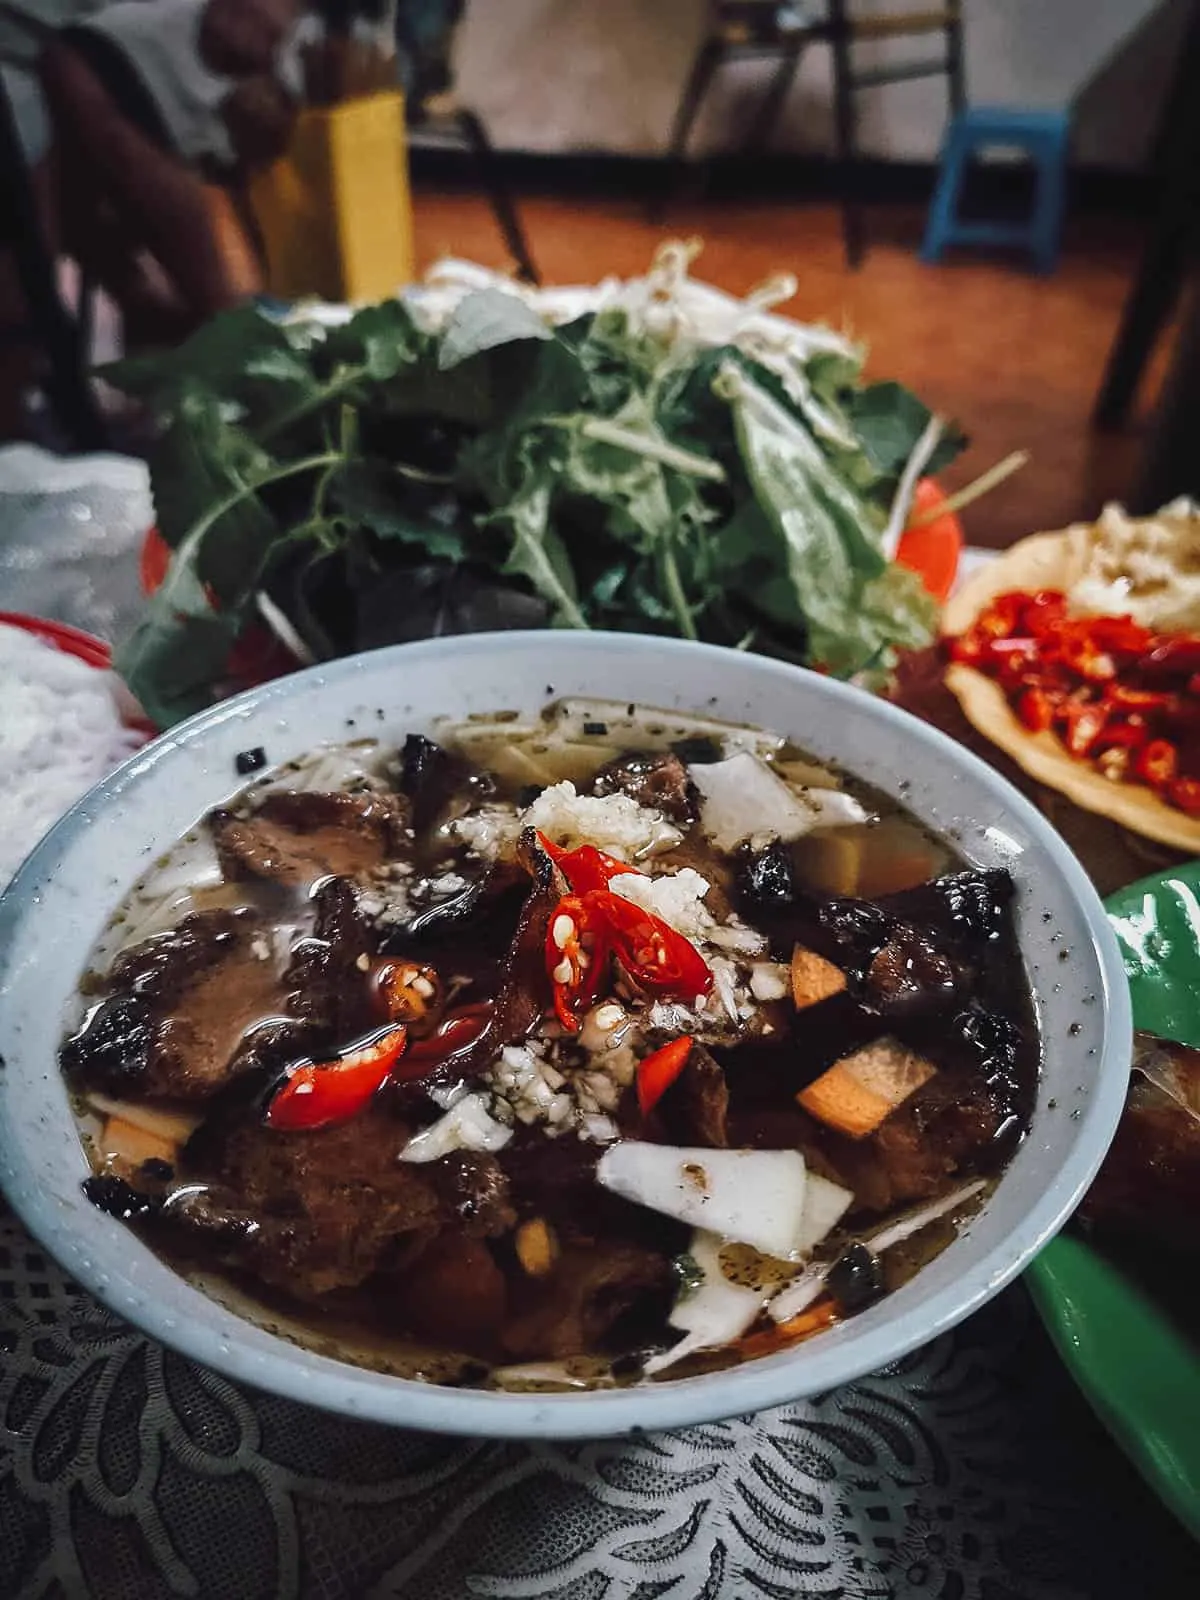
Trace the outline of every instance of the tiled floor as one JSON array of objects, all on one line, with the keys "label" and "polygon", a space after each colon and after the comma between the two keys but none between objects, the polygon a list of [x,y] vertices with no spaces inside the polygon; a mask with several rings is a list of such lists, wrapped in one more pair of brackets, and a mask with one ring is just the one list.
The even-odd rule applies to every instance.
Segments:
[{"label": "tiled floor", "polygon": [[[949,484],[965,482],[1014,449],[1027,448],[1033,459],[1019,475],[968,515],[968,536],[975,542],[999,546],[1027,533],[1095,513],[1105,497],[1125,493],[1136,464],[1136,439],[1095,438],[1088,426],[1089,412],[1139,247],[1137,225],[1083,220],[1071,231],[1060,273],[1049,280],[1028,275],[1018,263],[968,257],[931,269],[916,260],[922,218],[910,210],[875,213],[872,250],[862,271],[851,275],[844,266],[836,211],[831,206],[759,201],[680,206],[667,230],[648,225],[640,200],[533,198],[521,208],[535,258],[546,281],[577,282],[643,270],[660,238],[699,236],[707,243],[697,271],[725,288],[744,292],[772,273],[787,269],[799,278],[799,293],[789,310],[804,319],[828,321],[861,337],[871,349],[869,372],[906,381],[934,406],[956,417],[971,436],[972,446],[947,474]],[[444,252],[504,266],[504,248],[484,201],[471,195],[421,192],[416,201],[417,242],[422,266]]]}]

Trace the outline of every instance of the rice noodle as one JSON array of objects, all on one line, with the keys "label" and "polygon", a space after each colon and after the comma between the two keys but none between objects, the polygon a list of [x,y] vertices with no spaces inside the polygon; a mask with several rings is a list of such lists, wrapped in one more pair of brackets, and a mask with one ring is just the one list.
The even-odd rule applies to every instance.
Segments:
[{"label": "rice noodle", "polygon": [[931,1223],[941,1218],[987,1187],[987,1179],[978,1179],[927,1206],[898,1219],[875,1235],[864,1237],[861,1242],[878,1255],[903,1242]]},{"label": "rice noodle", "polygon": [[268,776],[267,780],[253,791],[254,799],[282,790],[294,792],[327,792],[366,786],[374,788],[382,782],[380,770],[384,757],[375,741],[363,741],[355,744],[323,747],[293,764],[289,764]]},{"label": "rice noodle", "polygon": [[19,628],[0,625],[0,693],[4,707],[0,722],[0,890],[42,837],[77,800],[145,742],[145,735],[123,725],[110,676]]},{"label": "rice noodle", "polygon": [[822,1293],[832,1262],[811,1265],[770,1301],[766,1309],[771,1318],[777,1323],[783,1323],[800,1314],[819,1298]]}]

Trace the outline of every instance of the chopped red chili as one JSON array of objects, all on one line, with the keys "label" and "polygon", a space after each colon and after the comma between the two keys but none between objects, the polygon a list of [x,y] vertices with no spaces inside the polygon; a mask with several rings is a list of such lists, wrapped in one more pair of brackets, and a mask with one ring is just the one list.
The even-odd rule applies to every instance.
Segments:
[{"label": "chopped red chili", "polygon": [[1034,687],[1023,689],[1016,703],[1017,715],[1025,727],[1034,732],[1042,732],[1051,728],[1054,718],[1054,703],[1044,690]]},{"label": "chopped red chili", "polygon": [[1109,716],[1104,707],[1097,703],[1083,703],[1067,707],[1065,717],[1064,742],[1070,754],[1083,757],[1090,753],[1102,734]]},{"label": "chopped red chili", "polygon": [[1178,767],[1178,754],[1174,746],[1166,739],[1155,739],[1148,742],[1137,754],[1134,761],[1134,772],[1139,779],[1153,788],[1162,789],[1176,778]]},{"label": "chopped red chili", "polygon": [[1200,815],[1200,779],[1189,777],[1181,777],[1174,780],[1168,785],[1167,796],[1173,804],[1186,813],[1193,816]]},{"label": "chopped red chili", "polygon": [[1191,814],[1200,814],[1200,768],[1194,766],[1200,722],[1200,634],[1155,635],[1129,616],[1071,617],[1065,593],[1043,589],[1034,593],[1012,592],[995,597],[965,633],[947,642],[949,658],[985,673],[1002,687],[1023,727],[1035,733],[1055,732],[1069,753],[1080,760],[1102,761],[1106,777],[1124,776],[1148,786],[1168,802]]}]

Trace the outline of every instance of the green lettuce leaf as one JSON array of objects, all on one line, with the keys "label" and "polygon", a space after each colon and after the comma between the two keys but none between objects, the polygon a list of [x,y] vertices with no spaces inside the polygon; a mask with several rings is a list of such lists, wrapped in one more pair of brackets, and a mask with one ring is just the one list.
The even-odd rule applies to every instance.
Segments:
[{"label": "green lettuce leaf", "polygon": [[[932,413],[915,395],[898,383],[889,381],[876,383],[854,393],[850,399],[849,416],[866,452],[879,475],[892,485],[899,476],[928,424]],[[965,436],[954,424],[948,424],[926,468],[928,474],[935,474],[956,457],[968,443]]]},{"label": "green lettuce leaf", "polygon": [[501,346],[528,340],[544,341],[553,339],[553,332],[544,320],[518,297],[496,289],[483,289],[464,297],[449,320],[438,342],[437,364],[441,371],[448,371],[473,357]]}]

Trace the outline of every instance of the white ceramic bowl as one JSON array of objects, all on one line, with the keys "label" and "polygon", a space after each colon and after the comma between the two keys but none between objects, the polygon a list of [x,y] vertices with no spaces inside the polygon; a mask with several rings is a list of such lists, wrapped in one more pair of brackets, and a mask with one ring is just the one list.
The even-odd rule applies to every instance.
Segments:
[{"label": "white ceramic bowl", "polygon": [[[30,1230],[77,1281],[144,1331],[234,1378],[336,1411],[399,1425],[480,1436],[594,1436],[699,1423],[822,1392],[890,1363],[969,1315],[1013,1277],[1068,1218],[1102,1159],[1122,1108],[1131,1049],[1130,1007],[1120,958],[1099,901],[1080,866],[1040,814],[990,769],[934,730],[860,691],[764,658],[699,645],[629,636],[539,631],[455,638],[377,651],[288,677],[202,713],[140,752],[77,806],[33,854],[0,904],[0,1182]],[[55,1058],[65,1016],[94,940],[131,882],[205,810],[235,790],[234,755],[260,744],[277,763],[323,742],[370,734],[391,741],[445,714],[536,708],[563,693],[604,695],[775,728],[897,797],[978,867],[1005,865],[1016,878],[1019,937],[1037,995],[1046,1058],[1032,1127],[985,1209],[957,1241],[898,1292],[796,1349],[709,1376],[585,1394],[518,1395],[440,1388],[378,1374],[301,1349],[240,1318],[180,1279],[123,1225],[88,1204],[79,1189],[87,1169]]]}]

